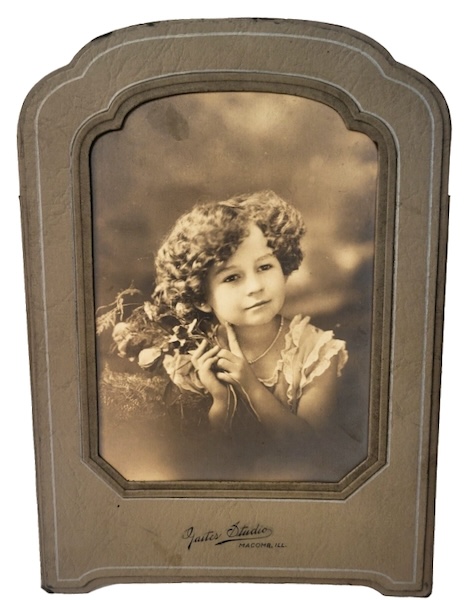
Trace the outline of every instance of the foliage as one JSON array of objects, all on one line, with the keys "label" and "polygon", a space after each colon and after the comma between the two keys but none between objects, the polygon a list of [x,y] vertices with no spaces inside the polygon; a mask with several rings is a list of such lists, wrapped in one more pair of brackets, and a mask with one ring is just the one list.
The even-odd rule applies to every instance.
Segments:
[{"label": "foliage", "polygon": [[167,409],[161,400],[166,384],[166,379],[159,377],[146,377],[144,373],[132,374],[114,371],[107,366],[102,371],[99,383],[99,395],[101,402],[101,409],[106,410],[117,420],[124,420],[134,416],[147,419],[161,417]]},{"label": "foliage", "polygon": [[177,353],[187,354],[197,347],[203,339],[207,339],[214,343],[216,331],[216,326],[206,314],[200,319],[194,319],[191,323],[186,320],[185,316],[181,317],[179,307],[172,308],[160,302],[146,301],[141,304],[136,303],[134,307],[129,316],[125,316],[127,309],[134,305],[128,299],[142,293],[132,286],[118,293],[114,301],[108,305],[99,307],[96,312],[96,333],[100,335],[112,328],[112,339],[119,356],[135,361],[144,369],[155,369],[162,365],[164,356]]}]

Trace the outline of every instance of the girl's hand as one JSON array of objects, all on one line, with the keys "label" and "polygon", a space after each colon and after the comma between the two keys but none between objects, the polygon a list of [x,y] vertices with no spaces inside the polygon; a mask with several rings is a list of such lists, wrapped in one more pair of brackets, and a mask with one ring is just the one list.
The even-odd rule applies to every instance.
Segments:
[{"label": "girl's hand", "polygon": [[218,354],[221,348],[217,345],[206,351],[207,341],[203,340],[197,348],[196,350],[190,353],[192,363],[197,372],[199,378],[201,382],[212,396],[215,398],[227,397],[226,386],[217,379],[215,371],[213,370],[218,360]]},{"label": "girl's hand", "polygon": [[217,355],[217,366],[219,370],[216,375],[219,380],[230,384],[237,385],[247,392],[255,385],[259,385],[259,382],[252,369],[242,352],[233,327],[229,323],[225,323],[225,327],[229,346],[229,350],[224,349],[220,349]]},{"label": "girl's hand", "polygon": [[221,348],[217,345],[206,351],[207,341],[203,340],[196,350],[191,353],[191,359],[201,382],[211,395],[213,399],[213,403],[209,411],[208,417],[212,428],[220,431],[226,429],[229,424],[230,397],[228,387],[219,381],[216,375],[215,366],[218,360],[218,355]]}]

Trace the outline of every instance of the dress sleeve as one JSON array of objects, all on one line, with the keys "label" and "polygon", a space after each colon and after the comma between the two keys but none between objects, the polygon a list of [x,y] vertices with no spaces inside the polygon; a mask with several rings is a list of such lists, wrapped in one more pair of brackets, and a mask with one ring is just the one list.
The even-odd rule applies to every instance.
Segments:
[{"label": "dress sleeve", "polygon": [[333,358],[337,356],[337,373],[340,374],[348,359],[348,355],[345,342],[334,338],[333,330],[324,331],[315,327],[309,323],[310,318],[298,316],[292,320],[290,327],[283,359],[283,373],[288,385],[287,395],[290,406],[295,410],[306,387],[317,377],[321,375],[328,369]]}]

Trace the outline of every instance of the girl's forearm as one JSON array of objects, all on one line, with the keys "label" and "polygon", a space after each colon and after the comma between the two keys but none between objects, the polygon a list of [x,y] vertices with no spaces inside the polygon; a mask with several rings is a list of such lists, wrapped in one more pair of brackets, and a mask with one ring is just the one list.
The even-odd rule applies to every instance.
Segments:
[{"label": "girl's forearm", "polygon": [[257,380],[248,386],[243,391],[247,401],[263,425],[273,437],[281,437],[286,438],[290,435],[307,436],[313,435],[314,432],[308,422],[293,413],[276,398],[262,383]]},{"label": "girl's forearm", "polygon": [[226,427],[228,418],[229,408],[229,397],[225,394],[220,394],[213,397],[213,403],[209,411],[208,415],[208,419],[211,427],[216,430],[222,430]]}]

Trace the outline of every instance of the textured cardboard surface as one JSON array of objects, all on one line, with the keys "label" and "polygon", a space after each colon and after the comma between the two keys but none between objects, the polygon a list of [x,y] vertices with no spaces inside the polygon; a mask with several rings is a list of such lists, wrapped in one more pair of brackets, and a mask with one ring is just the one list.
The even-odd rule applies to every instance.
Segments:
[{"label": "textured cardboard surface", "polygon": [[[448,114],[439,92],[419,75],[397,65],[380,46],[354,32],[313,22],[232,21],[162,23],[115,32],[88,45],[68,67],[46,78],[31,91],[23,110],[20,126],[23,214],[29,309],[44,587],[53,591],[84,591],[112,581],[221,580],[344,582],[369,584],[388,594],[425,595],[430,589],[441,323],[447,217]],[[87,413],[94,397],[93,352],[87,317],[91,293],[88,271],[90,256],[86,226],[88,216],[78,199],[87,193],[87,179],[77,140],[84,141],[94,125],[109,127],[112,116],[131,109],[139,98],[186,91],[225,89],[282,89],[283,84],[292,93],[324,94],[330,104],[371,117],[379,128],[389,161],[380,194],[389,207],[378,225],[385,233],[377,249],[383,286],[378,338],[383,351],[376,362],[385,393],[380,403],[384,417],[376,421],[384,458],[366,482],[357,482],[347,495],[323,496],[320,489],[297,495],[293,489],[257,493],[243,489],[224,494],[212,484],[193,494],[151,490],[132,498],[96,470],[90,455],[92,431]],[[238,521],[256,529],[272,529],[272,542],[278,545],[269,552],[227,544],[216,546],[211,531],[223,536]],[[190,525],[200,539],[188,549]]]}]

